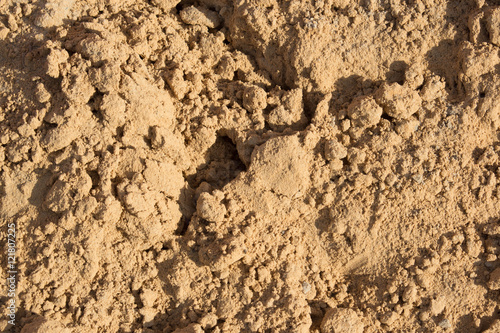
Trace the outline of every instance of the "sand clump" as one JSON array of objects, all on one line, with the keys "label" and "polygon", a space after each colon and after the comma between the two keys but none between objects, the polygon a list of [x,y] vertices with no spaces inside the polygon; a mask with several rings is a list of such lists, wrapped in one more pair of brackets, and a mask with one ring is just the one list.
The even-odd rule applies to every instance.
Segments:
[{"label": "sand clump", "polygon": [[[500,76],[500,4],[496,1],[289,1],[167,0],[135,1],[24,0],[0,3],[0,212],[2,237],[7,238],[7,225],[16,223],[18,272],[16,326],[1,318],[0,330],[14,332],[317,332],[497,332],[499,327],[500,253]],[[0,255],[0,277],[7,279],[7,255]],[[0,311],[9,311],[5,301]]]}]

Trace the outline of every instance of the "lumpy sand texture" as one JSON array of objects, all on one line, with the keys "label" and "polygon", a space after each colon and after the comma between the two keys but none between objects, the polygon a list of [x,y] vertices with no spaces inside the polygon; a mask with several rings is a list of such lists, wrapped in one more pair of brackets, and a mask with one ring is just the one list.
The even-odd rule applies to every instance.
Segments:
[{"label": "lumpy sand texture", "polygon": [[[500,1],[492,0],[61,0],[0,0],[0,212],[1,230],[0,276],[2,280],[0,331],[33,333],[203,333],[267,332],[271,333],[500,332],[500,21]],[[15,303],[14,320],[9,316]]]}]

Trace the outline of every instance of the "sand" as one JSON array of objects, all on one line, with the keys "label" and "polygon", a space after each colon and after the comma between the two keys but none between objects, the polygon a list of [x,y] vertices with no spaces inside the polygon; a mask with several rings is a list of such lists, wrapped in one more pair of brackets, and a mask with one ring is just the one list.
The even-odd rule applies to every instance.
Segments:
[{"label": "sand", "polygon": [[137,333],[264,332],[330,333],[411,332],[500,332],[500,18],[499,0],[355,0],[237,0],[0,0],[0,213],[3,253],[0,257],[2,287],[0,331],[46,333],[131,332]]}]

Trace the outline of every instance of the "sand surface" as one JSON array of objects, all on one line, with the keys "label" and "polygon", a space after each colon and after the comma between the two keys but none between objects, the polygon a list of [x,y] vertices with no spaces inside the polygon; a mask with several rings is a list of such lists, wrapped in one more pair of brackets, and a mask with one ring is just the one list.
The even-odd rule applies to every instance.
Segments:
[{"label": "sand surface", "polygon": [[[132,332],[136,333],[267,332],[316,333],[427,332],[500,332],[500,21],[499,0],[55,0],[0,0],[0,211],[1,231],[0,278],[5,282],[15,267],[15,297],[9,297],[10,284],[2,284],[0,331],[31,333]],[[15,265],[10,267],[8,237],[15,231]],[[9,324],[9,302],[16,302],[15,325]]]}]

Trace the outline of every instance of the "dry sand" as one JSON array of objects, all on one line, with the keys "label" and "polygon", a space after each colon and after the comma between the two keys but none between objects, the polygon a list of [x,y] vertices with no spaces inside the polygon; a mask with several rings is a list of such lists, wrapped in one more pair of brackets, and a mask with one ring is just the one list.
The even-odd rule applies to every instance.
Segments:
[{"label": "dry sand", "polygon": [[[0,277],[5,282],[12,266],[16,268],[15,298],[9,296],[9,285],[2,286],[0,331],[29,333],[133,332],[137,333],[264,332],[364,333],[379,332],[500,332],[500,0],[288,0],[0,0],[0,211],[2,247]],[[16,227],[15,266],[8,263],[8,226]],[[15,326],[9,325],[8,306],[15,299]]]}]

